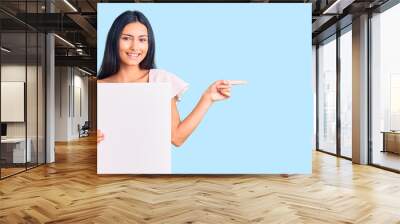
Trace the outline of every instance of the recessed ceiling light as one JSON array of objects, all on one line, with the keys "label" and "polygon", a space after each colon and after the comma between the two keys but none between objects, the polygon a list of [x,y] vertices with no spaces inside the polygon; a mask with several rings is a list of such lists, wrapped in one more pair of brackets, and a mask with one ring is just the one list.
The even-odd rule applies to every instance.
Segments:
[{"label": "recessed ceiling light", "polygon": [[1,47],[1,49],[0,47],[1,51],[3,51],[7,53],[10,53],[12,51],[4,47]]},{"label": "recessed ceiling light", "polygon": [[56,34],[53,35],[68,45],[74,48],[75,48],[75,45],[74,45],[65,39],[60,36]]},{"label": "recessed ceiling light", "polygon": [[327,8],[322,14],[342,14],[344,9],[353,3],[356,0],[337,0]]},{"label": "recessed ceiling light", "polygon": [[67,1],[69,0],[64,0],[64,1],[73,11],[78,12],[78,10],[69,2]]},{"label": "recessed ceiling light", "polygon": [[78,67],[79,70],[84,73],[91,76],[92,74],[89,72]]}]

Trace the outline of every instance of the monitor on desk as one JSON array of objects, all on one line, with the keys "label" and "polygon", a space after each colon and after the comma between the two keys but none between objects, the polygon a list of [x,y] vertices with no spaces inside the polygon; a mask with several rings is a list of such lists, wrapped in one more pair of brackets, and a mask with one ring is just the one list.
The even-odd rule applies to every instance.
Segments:
[{"label": "monitor on desk", "polygon": [[1,123],[1,137],[3,138],[7,136],[7,124],[5,123]]}]

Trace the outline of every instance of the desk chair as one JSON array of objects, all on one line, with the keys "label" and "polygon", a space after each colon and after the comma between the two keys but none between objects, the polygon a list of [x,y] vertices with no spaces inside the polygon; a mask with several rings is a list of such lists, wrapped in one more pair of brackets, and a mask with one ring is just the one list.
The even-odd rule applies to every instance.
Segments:
[{"label": "desk chair", "polygon": [[87,137],[89,134],[90,124],[89,126],[89,121],[85,121],[84,125],[81,128],[79,124],[78,125],[79,138],[82,137]]}]

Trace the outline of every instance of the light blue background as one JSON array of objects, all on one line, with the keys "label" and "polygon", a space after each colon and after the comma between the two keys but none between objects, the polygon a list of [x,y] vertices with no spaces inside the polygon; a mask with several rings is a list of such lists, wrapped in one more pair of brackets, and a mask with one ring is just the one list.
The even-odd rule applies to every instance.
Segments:
[{"label": "light blue background", "polygon": [[104,45],[108,30],[116,17],[126,10],[138,10],[144,13],[152,25],[156,41],[156,66],[174,73],[190,84],[190,88],[184,95],[178,106],[182,120],[189,114],[206,88],[214,81],[220,79],[241,79],[248,80],[249,84],[242,86],[233,86],[232,97],[228,100],[216,103],[211,107],[203,121],[182,147],[172,150],[172,173],[199,173],[203,174],[226,173],[230,174],[289,173],[311,173],[313,108],[312,99],[311,44],[311,4],[267,4],[259,3],[237,4],[154,4],[145,3],[139,4],[129,3],[127,4],[98,4],[98,68],[101,63],[104,52]]}]

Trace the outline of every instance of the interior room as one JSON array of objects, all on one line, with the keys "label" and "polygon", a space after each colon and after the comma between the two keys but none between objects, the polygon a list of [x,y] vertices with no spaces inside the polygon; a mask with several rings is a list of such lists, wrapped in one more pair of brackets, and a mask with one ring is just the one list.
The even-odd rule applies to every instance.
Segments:
[{"label": "interior room", "polygon": [[[257,174],[223,175],[219,174],[185,175],[97,175],[97,18],[97,3],[132,3],[132,9],[136,3],[152,4],[177,2],[176,1],[150,0],[121,1],[109,0],[0,0],[0,112],[1,133],[0,156],[0,223],[255,223],[400,223],[400,71],[400,33],[398,27],[400,23],[400,4],[398,0],[268,0],[230,1],[239,4],[308,4],[311,9],[312,67],[310,89],[313,96],[313,111],[312,162],[312,174]],[[191,2],[213,4],[221,1],[196,1]],[[273,21],[276,25],[281,28],[280,21]],[[289,150],[283,146],[275,150]]]}]

